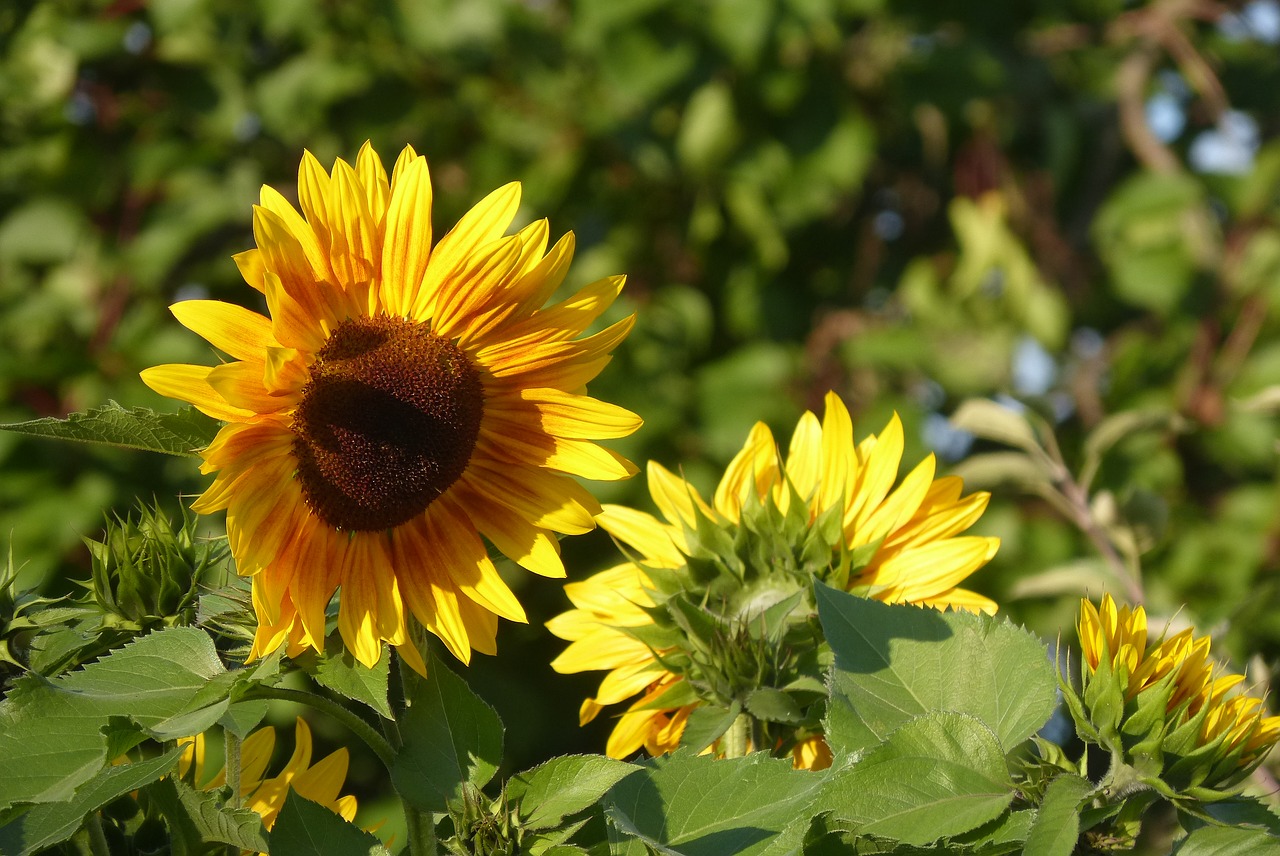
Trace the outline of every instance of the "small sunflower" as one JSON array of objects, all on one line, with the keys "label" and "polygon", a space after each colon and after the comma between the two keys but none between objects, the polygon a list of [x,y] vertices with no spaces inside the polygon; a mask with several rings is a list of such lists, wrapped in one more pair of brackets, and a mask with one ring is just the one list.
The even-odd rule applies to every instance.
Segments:
[{"label": "small sunflower", "polygon": [[[344,746],[312,765],[312,737],[306,722],[298,716],[295,727],[295,744],[292,756],[278,775],[270,778],[264,777],[275,746],[275,729],[269,726],[258,729],[249,735],[241,745],[240,797],[243,804],[262,817],[264,825],[268,830],[272,828],[290,790],[305,798],[328,808],[348,821],[354,821],[358,803],[353,795],[339,796],[348,770],[349,754]],[[179,759],[179,777],[186,777],[194,767],[193,779],[196,786],[206,790],[218,789],[226,785],[226,770],[222,770],[206,783],[204,734],[178,740],[183,752]]]},{"label": "small sunflower", "polygon": [[[904,445],[903,428],[896,414],[882,432],[854,444],[850,415],[838,395],[827,393],[823,420],[806,411],[796,427],[785,460],[766,425],[758,423],[723,475],[710,505],[690,483],[651,461],[647,469],[650,492],[665,521],[638,510],[608,504],[598,518],[601,526],[635,554],[636,559],[564,587],[574,608],[547,622],[552,633],[572,643],[551,665],[561,673],[607,670],[597,696],[582,703],[580,723],[590,722],[604,706],[640,696],[620,718],[605,748],[610,757],[625,758],[642,746],[655,755],[679,746],[686,719],[706,698],[691,698],[682,675],[667,667],[679,660],[648,631],[660,609],[658,589],[669,590],[671,579],[707,578],[704,531],[715,530],[746,559],[724,559],[720,567],[737,568],[699,589],[729,604],[742,625],[788,597],[799,597],[811,606],[813,577],[855,593],[885,601],[995,612],[995,602],[958,586],[996,553],[998,538],[959,535],[981,517],[990,496],[983,492],[962,497],[962,481],[955,477],[935,478],[935,460],[931,454],[898,483]],[[781,747],[802,767],[824,766],[831,758],[819,732],[792,731]],[[775,664],[764,669],[778,675],[789,667]],[[732,577],[727,594],[722,579]]]},{"label": "small sunflower", "polygon": [[[1082,598],[1078,628],[1082,651],[1086,699],[1102,698],[1105,705],[1106,687],[1091,690],[1089,684],[1100,680],[1123,691],[1125,717],[1142,724],[1122,723],[1119,729],[1130,743],[1155,740],[1168,756],[1201,756],[1210,763],[1200,770],[1196,783],[1212,786],[1231,779],[1254,766],[1280,738],[1280,716],[1268,716],[1262,700],[1238,691],[1245,677],[1216,668],[1209,636],[1197,637],[1188,628],[1158,643],[1148,645],[1146,616],[1143,606],[1118,608],[1110,595],[1104,595],[1099,608]],[[1149,697],[1162,709],[1157,716],[1136,715]],[[1180,773],[1187,780],[1186,764]]]},{"label": "small sunflower", "polygon": [[374,665],[386,640],[420,670],[424,667],[408,632],[411,615],[465,662],[473,650],[494,653],[497,616],[524,622],[525,612],[490,560],[482,536],[525,569],[549,577],[564,577],[555,533],[576,534],[591,530],[600,505],[573,477],[620,480],[636,472],[629,462],[593,441],[630,435],[641,423],[633,413],[586,396],[584,385],[599,373],[634,322],[630,316],[586,338],[585,330],[612,304],[625,278],[601,279],[555,305],[545,306],[565,276],[575,246],[571,232],[549,249],[545,219],[506,235],[519,203],[520,185],[512,182],[487,196],[432,247],[432,189],[426,160],[406,146],[389,176],[367,142],[353,167],[339,158],[329,173],[307,152],[298,171],[301,214],[278,192],[264,185],[253,219],[257,247],[235,257],[246,282],[264,295],[270,317],[224,302],[194,299],[171,307],[179,321],[233,358],[215,367],[167,364],[143,371],[143,380],[159,393],[189,402],[225,424],[203,455],[202,471],[218,476],[193,507],[202,514],[226,510],[228,539],[239,572],[249,577],[259,625],[252,652],[257,657],[288,642],[290,653],[324,648],[326,605],[340,588],[338,626],[344,643],[363,664]]}]

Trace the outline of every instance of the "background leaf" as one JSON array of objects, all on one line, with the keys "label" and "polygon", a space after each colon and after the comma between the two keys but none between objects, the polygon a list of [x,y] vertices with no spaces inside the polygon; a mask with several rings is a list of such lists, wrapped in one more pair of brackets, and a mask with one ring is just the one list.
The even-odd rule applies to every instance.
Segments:
[{"label": "background leaf", "polygon": [[303,661],[304,667],[320,685],[345,697],[366,705],[384,718],[395,720],[388,702],[388,686],[391,657],[383,657],[371,668],[360,665],[342,645],[326,645],[326,651]]},{"label": "background leaf", "polygon": [[197,790],[180,779],[169,777],[149,786],[147,793],[164,815],[177,851],[196,852],[209,843],[218,842],[254,852],[266,852],[267,839],[261,816],[247,807],[231,808],[225,804],[221,793]]},{"label": "background leaf", "polygon": [[194,457],[212,441],[220,426],[216,421],[191,407],[180,408],[176,413],[161,413],[145,408],[123,408],[113,400],[106,405],[60,419],[51,417],[1,425],[0,429],[40,437],[110,445],[120,447]]},{"label": "background leaf", "polygon": [[1259,830],[1225,827],[1205,827],[1194,831],[1175,846],[1173,853],[1177,856],[1277,856],[1280,852],[1280,839]]},{"label": "background leaf", "polygon": [[1094,788],[1091,782],[1078,776],[1060,775],[1049,784],[1026,839],[1026,851],[1047,856],[1070,856],[1076,850],[1079,834],[1081,802]]}]

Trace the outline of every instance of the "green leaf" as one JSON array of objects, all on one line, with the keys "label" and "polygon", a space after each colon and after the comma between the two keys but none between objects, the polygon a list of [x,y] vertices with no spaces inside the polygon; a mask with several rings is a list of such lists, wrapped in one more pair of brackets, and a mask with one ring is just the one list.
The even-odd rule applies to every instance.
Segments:
[{"label": "green leaf", "polygon": [[138,762],[106,767],[78,789],[69,801],[38,804],[0,828],[0,853],[24,856],[70,838],[80,827],[89,813],[94,812],[121,796],[155,781],[170,771],[177,763],[181,751],[175,750],[164,755]]},{"label": "green leaf", "polygon": [[269,702],[261,700],[235,702],[229,705],[226,711],[218,720],[218,725],[230,731],[238,737],[244,739],[258,726],[267,715],[269,708]]},{"label": "green leaf", "polygon": [[465,681],[447,669],[433,653],[428,663],[428,679],[414,679],[407,712],[401,717],[400,730],[406,739],[392,766],[392,779],[400,795],[421,810],[444,812],[450,800],[460,797],[464,783],[481,788],[491,779],[501,761],[503,746],[503,728],[496,712],[473,692]]},{"label": "green leaf", "polygon": [[197,790],[176,777],[166,777],[147,788],[147,794],[164,815],[176,844],[175,852],[200,852],[207,843],[219,842],[252,852],[267,852],[267,840],[261,816],[248,808],[231,808],[223,803],[220,793]]},{"label": "green leaf", "polygon": [[222,693],[231,691],[210,636],[196,628],[173,628],[147,635],[77,671],[50,681],[31,675],[18,681],[0,706],[0,809],[19,802],[46,802],[70,799],[76,789],[95,775],[109,760],[106,727],[129,723],[149,734],[196,706],[203,707],[216,702],[204,692],[213,683]]},{"label": "green leaf", "polygon": [[910,718],[931,711],[956,711],[976,717],[994,731],[1006,753],[1039,730],[1052,714],[1056,704],[1057,676],[1044,645],[1034,635],[1001,619],[964,612],[945,612],[903,604],[888,604],[856,597],[821,584],[814,586],[820,619],[835,656],[827,718],[827,738],[834,749],[848,753],[875,746]]},{"label": "green leaf", "polygon": [[762,687],[751,692],[746,699],[745,706],[748,712],[757,719],[766,721],[793,724],[803,721],[804,714],[797,702],[787,693],[774,688]]},{"label": "green leaf", "polygon": [[1280,856],[1280,839],[1259,830],[1215,826],[1198,829],[1192,832],[1173,849],[1175,856]]},{"label": "green leaf", "polygon": [[809,805],[825,778],[822,774],[792,769],[791,763],[759,753],[743,758],[719,760],[682,751],[646,763],[637,774],[622,779],[606,797],[605,813],[616,830],[640,840],[660,853],[702,856],[784,854],[798,852],[808,825]]},{"label": "green leaf", "polygon": [[198,457],[198,451],[208,446],[216,435],[220,424],[189,406],[171,414],[160,413],[146,408],[125,408],[111,400],[107,405],[71,415],[63,419],[50,417],[15,423],[0,424],[0,429],[34,436],[116,446],[175,455]]},{"label": "green leaf", "polygon": [[[1206,815],[1218,823],[1236,826],[1248,826],[1264,830],[1276,835],[1280,835],[1280,817],[1267,805],[1255,797],[1243,795],[1235,795],[1224,799],[1200,804],[1198,808]],[[1183,817],[1182,821],[1184,828],[1191,830],[1204,823],[1199,818]]]},{"label": "green leaf", "polygon": [[326,651],[304,667],[320,685],[345,697],[366,705],[386,719],[395,720],[388,701],[388,689],[390,656],[382,656],[372,669],[362,665],[342,646],[326,646]]},{"label": "green leaf", "polygon": [[969,399],[962,403],[949,420],[955,428],[967,431],[978,437],[1018,448],[1037,458],[1043,457],[1044,453],[1032,427],[1022,415],[990,399]]},{"label": "green leaf", "polygon": [[592,806],[615,784],[639,769],[634,765],[600,756],[566,756],[553,759],[529,771],[515,775],[505,785],[508,801],[516,806],[521,825],[528,830],[555,828],[566,818]]},{"label": "green leaf", "polygon": [[1075,849],[1079,838],[1080,828],[1079,810],[1083,799],[1095,789],[1087,779],[1073,775],[1061,775],[1050,783],[1026,839],[1026,852],[1053,856],[1071,856]]},{"label": "green leaf", "polygon": [[890,838],[917,846],[973,830],[1000,817],[1013,798],[1014,790],[998,740],[987,726],[972,716],[949,712],[932,712],[906,722],[884,743],[865,755],[858,763],[833,772],[811,812],[831,811],[832,817],[855,824],[859,834]]},{"label": "green leaf", "polygon": [[291,790],[287,795],[283,806],[270,833],[270,856],[312,856],[323,853],[327,856],[378,856],[389,853],[377,837],[363,830],[321,805],[306,799]]}]

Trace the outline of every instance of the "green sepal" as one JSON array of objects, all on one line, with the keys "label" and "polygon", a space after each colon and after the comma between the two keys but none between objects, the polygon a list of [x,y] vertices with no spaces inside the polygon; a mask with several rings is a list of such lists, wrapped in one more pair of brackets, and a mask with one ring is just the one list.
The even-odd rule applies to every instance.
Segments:
[{"label": "green sepal", "polygon": [[1058,681],[1063,700],[1069,714],[1075,725],[1076,732],[1082,741],[1096,745],[1102,745],[1102,737],[1093,726],[1085,709],[1084,702],[1066,677],[1059,673]]},{"label": "green sepal", "polygon": [[768,687],[760,687],[750,692],[745,699],[745,707],[748,713],[758,720],[794,725],[802,724],[805,720],[805,716],[801,707],[791,695],[780,690]]},{"label": "green sepal", "polygon": [[1083,666],[1083,704],[1088,713],[1087,719],[1097,732],[1099,744],[1111,749],[1122,749],[1123,743],[1119,730],[1124,714],[1127,677],[1117,675],[1112,667],[1110,657],[1104,655],[1095,671],[1089,672],[1087,666]]},{"label": "green sepal", "polygon": [[727,708],[716,706],[706,705],[696,708],[691,712],[681,737],[680,745],[696,754],[702,752],[716,742],[728,731],[742,711],[742,704],[734,699]]}]

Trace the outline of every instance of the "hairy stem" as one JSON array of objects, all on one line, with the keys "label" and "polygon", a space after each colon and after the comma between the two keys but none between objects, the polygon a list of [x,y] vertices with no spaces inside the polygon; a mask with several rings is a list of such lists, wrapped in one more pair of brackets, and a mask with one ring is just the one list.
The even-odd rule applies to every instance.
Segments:
[{"label": "hairy stem", "polygon": [[726,758],[744,757],[748,752],[750,745],[750,737],[752,720],[749,714],[744,712],[739,714],[722,739],[723,753]]},{"label": "hairy stem", "polygon": [[299,703],[310,707],[338,721],[365,743],[378,757],[389,771],[394,761],[395,752],[391,744],[360,716],[326,697],[298,690],[279,687],[263,687],[259,686],[250,693],[250,698],[273,699]]}]

